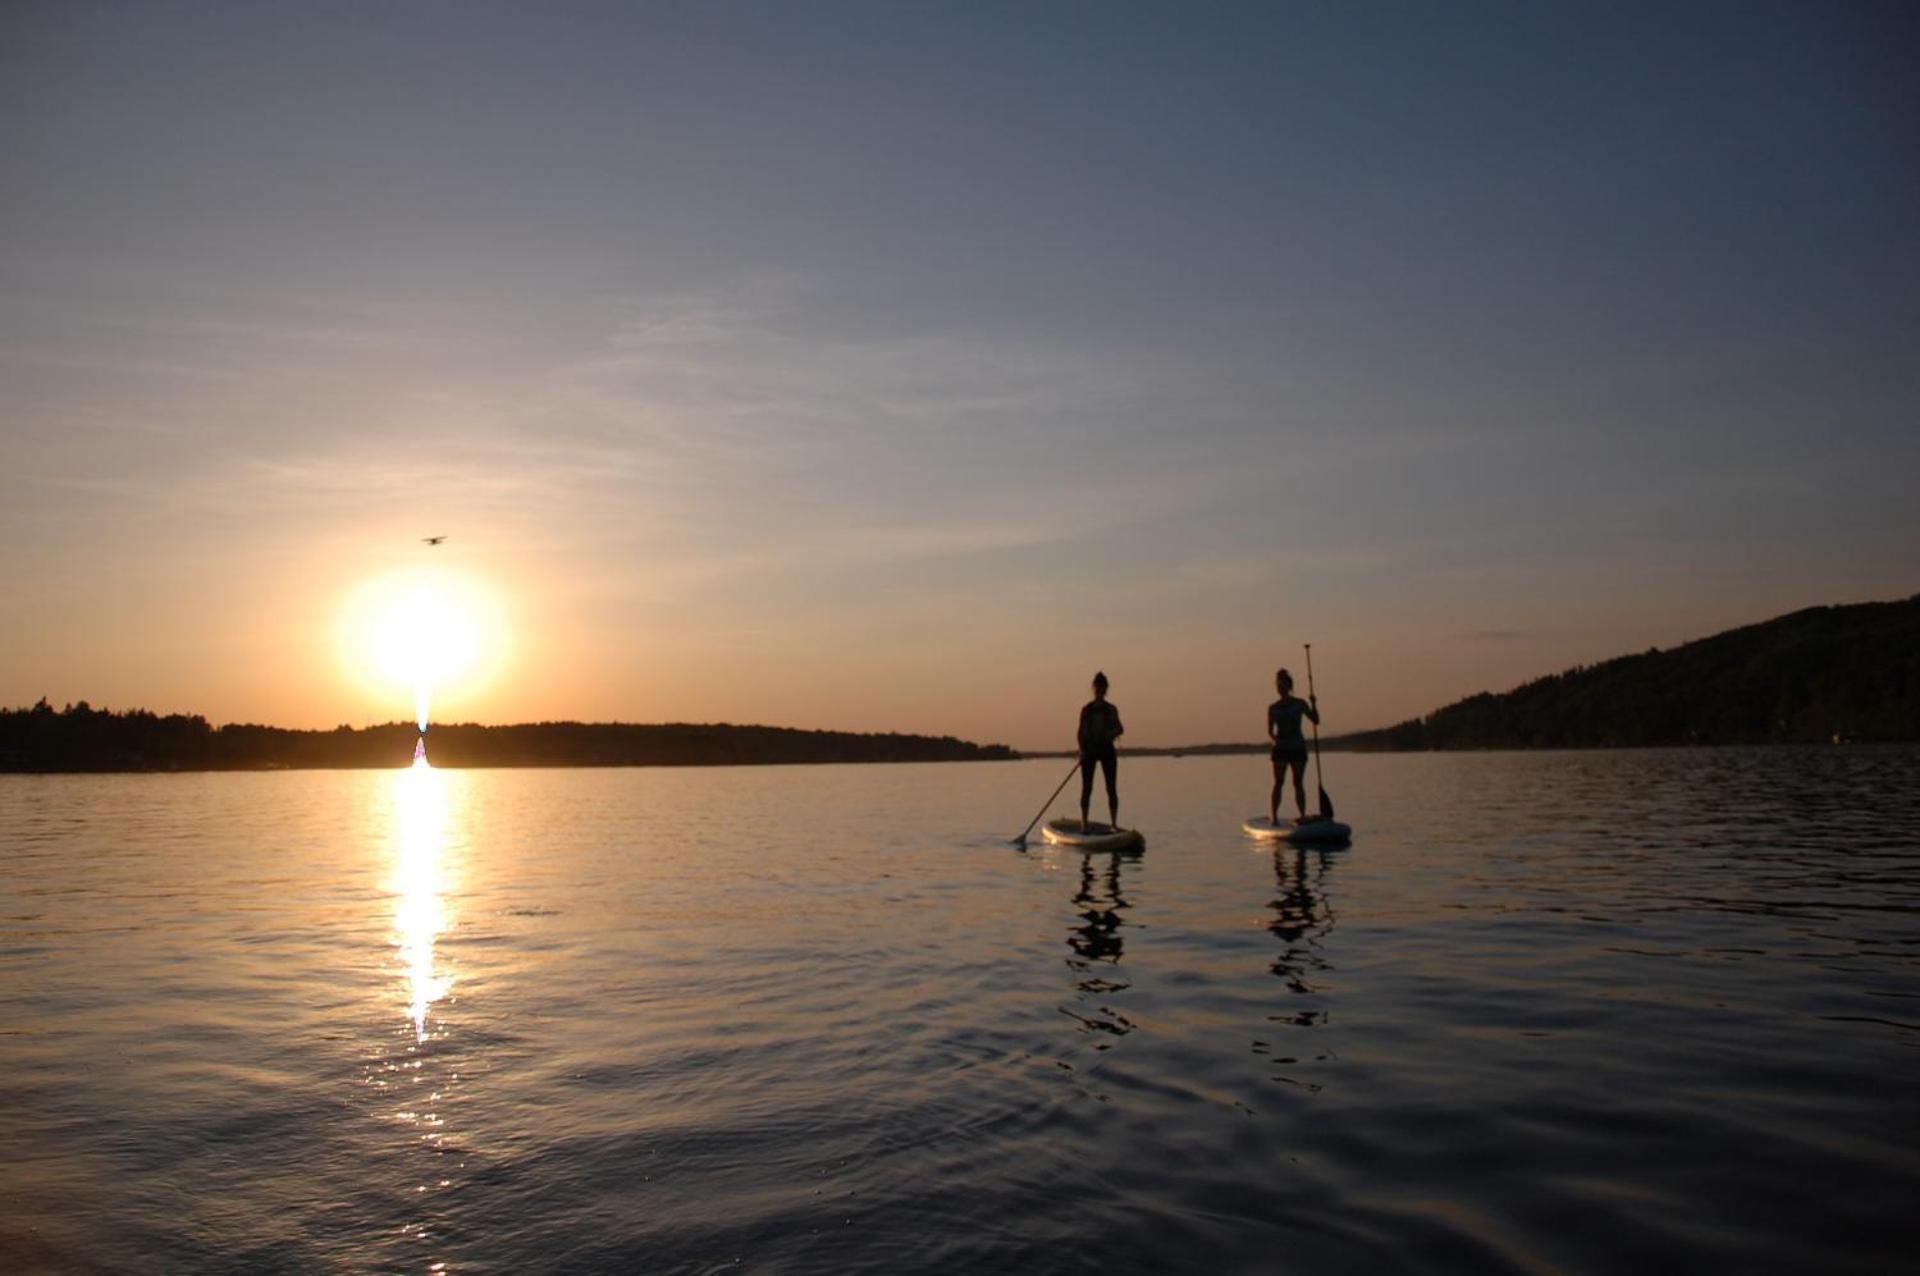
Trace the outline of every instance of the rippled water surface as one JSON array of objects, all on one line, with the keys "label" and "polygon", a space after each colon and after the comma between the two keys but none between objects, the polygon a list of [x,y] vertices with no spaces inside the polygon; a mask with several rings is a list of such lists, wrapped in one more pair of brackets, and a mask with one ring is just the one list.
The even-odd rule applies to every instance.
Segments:
[{"label": "rippled water surface", "polygon": [[1912,1263],[1920,1152],[1920,750],[1834,749],[1328,758],[1327,784],[1357,836],[1346,851],[1272,851],[1238,831],[1266,797],[1264,758],[1127,759],[1123,815],[1149,838],[1139,857],[1008,847],[1065,762],[716,770],[433,771],[0,778],[0,1270],[234,1272],[1889,1271]]}]

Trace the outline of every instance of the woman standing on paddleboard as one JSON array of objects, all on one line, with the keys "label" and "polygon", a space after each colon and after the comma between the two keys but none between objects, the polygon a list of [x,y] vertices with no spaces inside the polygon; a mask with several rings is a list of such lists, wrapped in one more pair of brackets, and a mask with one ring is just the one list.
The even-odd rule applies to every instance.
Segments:
[{"label": "woman standing on paddleboard", "polygon": [[1080,802],[1082,832],[1086,832],[1093,781],[1094,766],[1098,764],[1103,771],[1109,805],[1111,826],[1118,831],[1117,756],[1115,741],[1125,731],[1116,707],[1106,700],[1108,680],[1104,672],[1097,672],[1092,681],[1093,699],[1082,708],[1079,719],[1078,736],[1082,784]]},{"label": "woman standing on paddleboard", "polygon": [[1277,827],[1278,814],[1286,773],[1290,768],[1293,773],[1293,788],[1300,817],[1305,819],[1304,773],[1307,763],[1307,745],[1301,727],[1303,716],[1318,726],[1317,700],[1303,701],[1292,695],[1293,679],[1288,670],[1281,668],[1276,675],[1276,686],[1281,698],[1270,705],[1267,717],[1267,729],[1272,746],[1273,785],[1270,800],[1270,820]]}]

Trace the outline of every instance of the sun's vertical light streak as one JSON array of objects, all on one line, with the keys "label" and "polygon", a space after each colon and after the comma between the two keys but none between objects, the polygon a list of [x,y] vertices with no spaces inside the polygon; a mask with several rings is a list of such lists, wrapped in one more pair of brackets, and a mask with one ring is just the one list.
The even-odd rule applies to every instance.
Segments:
[{"label": "sun's vertical light streak", "polygon": [[414,681],[417,727],[423,737],[426,733],[430,716],[434,661],[452,659],[444,649],[447,644],[446,625],[442,611],[423,584],[415,585],[406,620],[409,630],[406,640],[410,649],[408,662]]},{"label": "sun's vertical light streak", "polygon": [[365,689],[383,696],[412,694],[417,729],[426,735],[434,712],[450,696],[469,695],[488,684],[502,667],[508,648],[505,615],[497,595],[480,581],[439,569],[403,572],[369,581],[356,590],[343,609],[336,636],[343,665]]}]

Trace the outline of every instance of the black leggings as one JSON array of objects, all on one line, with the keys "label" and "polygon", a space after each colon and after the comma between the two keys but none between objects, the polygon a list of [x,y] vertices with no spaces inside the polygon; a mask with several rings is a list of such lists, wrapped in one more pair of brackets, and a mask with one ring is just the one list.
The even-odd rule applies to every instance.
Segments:
[{"label": "black leggings", "polygon": [[1096,762],[1104,773],[1105,785],[1110,806],[1117,808],[1118,803],[1116,777],[1117,767],[1117,754],[1113,745],[1109,744],[1102,748],[1084,751],[1081,756],[1080,765],[1082,782],[1080,804],[1084,811],[1089,804],[1093,785],[1094,766]]},{"label": "black leggings", "polygon": [[1308,755],[1305,747],[1275,746],[1270,754],[1276,788],[1284,784],[1287,772],[1292,770],[1295,788],[1302,788],[1308,762]]}]

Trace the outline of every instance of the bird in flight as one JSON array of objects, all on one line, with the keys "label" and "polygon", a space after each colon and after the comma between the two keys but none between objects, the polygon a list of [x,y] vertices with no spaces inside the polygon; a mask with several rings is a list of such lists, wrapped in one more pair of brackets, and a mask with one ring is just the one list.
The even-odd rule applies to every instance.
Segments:
[{"label": "bird in flight", "polygon": [[430,546],[437,546],[448,538],[444,535],[436,535],[422,538],[422,542]]}]

